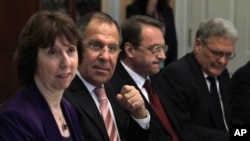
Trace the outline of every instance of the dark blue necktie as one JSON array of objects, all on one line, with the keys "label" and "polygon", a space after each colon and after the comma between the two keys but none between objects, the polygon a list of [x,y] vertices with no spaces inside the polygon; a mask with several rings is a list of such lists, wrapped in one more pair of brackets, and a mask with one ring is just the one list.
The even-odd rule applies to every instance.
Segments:
[{"label": "dark blue necktie", "polygon": [[227,130],[226,129],[223,118],[221,106],[219,98],[219,95],[217,89],[215,78],[213,77],[208,76],[207,78],[210,82],[210,92],[213,108],[214,112],[216,115],[218,128],[223,130]]}]

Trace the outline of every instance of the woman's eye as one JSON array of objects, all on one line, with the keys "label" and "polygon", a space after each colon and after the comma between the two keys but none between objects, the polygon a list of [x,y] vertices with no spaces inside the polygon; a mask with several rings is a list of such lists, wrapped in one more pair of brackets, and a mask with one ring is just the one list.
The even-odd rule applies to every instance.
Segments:
[{"label": "woman's eye", "polygon": [[57,53],[56,49],[52,49],[50,50],[49,50],[48,54],[51,55],[56,55]]},{"label": "woman's eye", "polygon": [[70,47],[68,50],[68,52],[73,53],[77,50],[76,49],[75,47]]}]

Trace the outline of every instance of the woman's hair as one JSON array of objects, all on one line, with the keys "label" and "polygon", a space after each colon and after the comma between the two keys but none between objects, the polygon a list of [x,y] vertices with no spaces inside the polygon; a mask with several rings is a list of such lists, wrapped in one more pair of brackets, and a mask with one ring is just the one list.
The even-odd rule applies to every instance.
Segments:
[{"label": "woman's hair", "polygon": [[82,58],[82,44],[80,35],[77,27],[73,20],[66,14],[58,11],[54,12],[44,11],[40,11],[32,15],[24,27],[19,37],[18,44],[14,58],[15,63],[17,71],[17,76],[19,80],[22,85],[27,85],[33,81],[35,70],[37,66],[37,59],[38,49],[41,48],[53,47],[55,43],[56,38],[58,38],[62,41],[66,38],[69,42],[77,46],[78,55],[79,63],[81,62]]}]

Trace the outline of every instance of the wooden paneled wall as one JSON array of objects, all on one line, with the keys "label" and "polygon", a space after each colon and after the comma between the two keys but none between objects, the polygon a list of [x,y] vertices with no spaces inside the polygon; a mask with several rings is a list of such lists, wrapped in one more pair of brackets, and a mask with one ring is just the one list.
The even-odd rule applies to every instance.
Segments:
[{"label": "wooden paneled wall", "polygon": [[16,92],[19,88],[19,84],[17,80],[15,68],[13,62],[13,57],[17,44],[18,37],[24,25],[27,21],[29,17],[39,9],[41,8],[41,1],[39,0],[23,0],[19,1],[15,0],[1,0],[0,3],[0,103],[1,103],[7,99]]},{"label": "wooden paneled wall", "polygon": [[[16,70],[13,62],[13,58],[17,45],[18,37],[22,29],[27,21],[30,17],[32,15],[36,12],[43,9],[51,10],[55,10],[57,9],[47,9],[44,2],[53,2],[46,0],[0,0],[0,104],[4,102],[14,94],[15,94],[20,87],[16,74]],[[76,20],[76,0],[59,0],[54,2],[60,6],[60,2],[65,4],[66,9],[65,10],[72,18],[72,19]],[[101,4],[101,1],[97,1],[99,5],[99,8]],[[59,6],[57,10],[60,8]]]}]

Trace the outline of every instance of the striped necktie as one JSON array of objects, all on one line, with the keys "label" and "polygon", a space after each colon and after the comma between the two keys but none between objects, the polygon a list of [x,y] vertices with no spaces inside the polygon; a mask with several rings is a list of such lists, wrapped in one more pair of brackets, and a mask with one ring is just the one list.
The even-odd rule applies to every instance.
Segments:
[{"label": "striped necktie", "polygon": [[118,134],[118,132],[114,124],[114,120],[113,122],[110,111],[108,104],[107,96],[106,95],[105,91],[103,87],[98,87],[100,88],[95,88],[94,91],[96,95],[100,105],[99,106],[103,120],[104,120],[105,126],[110,139],[110,141],[119,141]]}]

